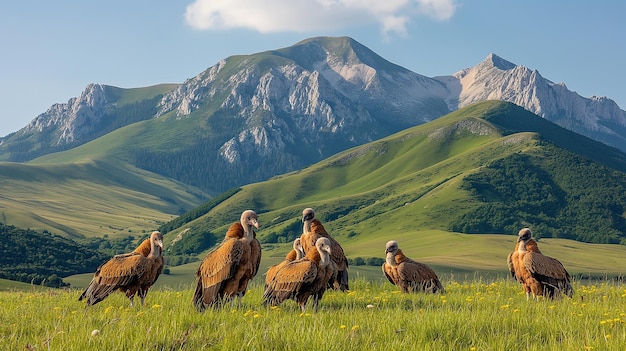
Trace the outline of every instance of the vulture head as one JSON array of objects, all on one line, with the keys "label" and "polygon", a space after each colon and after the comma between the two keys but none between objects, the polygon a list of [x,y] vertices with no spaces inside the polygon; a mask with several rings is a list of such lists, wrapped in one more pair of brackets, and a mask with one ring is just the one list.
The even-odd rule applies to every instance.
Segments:
[{"label": "vulture head", "polygon": [[532,235],[531,230],[528,228],[524,228],[520,230],[518,234],[518,242],[523,241],[525,242],[531,239]]},{"label": "vulture head", "polygon": [[386,262],[390,265],[394,266],[396,265],[395,256],[399,248],[398,249],[398,244],[397,242],[392,240],[387,242],[386,245],[385,256],[386,254]]},{"label": "vulture head", "polygon": [[307,233],[311,232],[311,223],[315,217],[315,213],[313,209],[311,208],[306,208],[303,210],[302,217],[302,222],[304,223],[303,228],[303,233]]},{"label": "vulture head", "polygon": [[319,253],[321,258],[320,263],[321,265],[325,265],[329,263],[330,263],[331,245],[331,243],[329,239],[324,237],[321,237],[316,241],[315,246]]},{"label": "vulture head", "polygon": [[163,240],[163,235],[158,231],[153,231],[150,238],[151,244],[151,252],[155,255],[159,255],[163,250],[163,245],[164,247]]},{"label": "vulture head", "polygon": [[304,257],[304,251],[302,247],[300,238],[296,238],[293,243],[293,249],[295,250],[297,258],[295,259],[300,259],[300,258]]},{"label": "vulture head", "polygon": [[315,217],[315,213],[313,209],[311,208],[306,208],[303,210],[302,217],[302,222],[312,221]]},{"label": "vulture head", "polygon": [[259,228],[258,217],[254,210],[247,210],[242,213],[241,218],[241,223],[243,227],[247,229],[252,227]]}]

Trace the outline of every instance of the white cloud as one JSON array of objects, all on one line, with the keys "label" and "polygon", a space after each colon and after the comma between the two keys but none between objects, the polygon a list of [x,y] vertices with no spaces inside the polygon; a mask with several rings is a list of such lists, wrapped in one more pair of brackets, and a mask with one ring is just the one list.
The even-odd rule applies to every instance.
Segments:
[{"label": "white cloud", "polygon": [[455,0],[196,0],[186,8],[185,18],[186,23],[197,30],[247,28],[263,33],[278,32],[303,32],[319,30],[345,28],[350,26],[377,23],[384,33],[394,32],[405,35],[407,23],[415,16],[426,16],[439,20],[446,20],[452,17],[457,7]]}]

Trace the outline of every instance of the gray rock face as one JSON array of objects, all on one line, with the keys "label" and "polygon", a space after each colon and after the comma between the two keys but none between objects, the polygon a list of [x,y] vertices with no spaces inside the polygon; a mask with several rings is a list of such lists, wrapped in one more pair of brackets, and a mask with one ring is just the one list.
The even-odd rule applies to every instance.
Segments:
[{"label": "gray rock face", "polygon": [[40,115],[33,120],[19,132],[25,134],[39,132],[50,131],[54,131],[55,137],[52,141],[53,145],[66,144],[84,141],[88,141],[90,136],[94,131],[94,127],[98,125],[102,117],[109,107],[103,85],[99,84],[89,84],[79,97],[73,98],[64,104],[56,104],[52,106],[44,113]]},{"label": "gray rock face", "polygon": [[449,107],[453,110],[464,107],[475,102],[489,100],[501,100],[514,103],[532,112],[565,128],[626,151],[626,139],[622,128],[626,128],[626,112],[620,109],[614,101],[605,97],[597,97],[585,98],[570,90],[562,83],[554,83],[540,75],[538,71],[511,63],[491,53],[484,61],[473,67],[462,70],[450,76],[438,77],[434,78],[445,84],[452,93],[446,101]]},{"label": "gray rock face", "polygon": [[[626,112],[620,109],[614,101],[605,97],[581,97],[561,83],[554,83],[542,77],[538,71],[514,64],[492,54],[476,66],[459,71],[451,75],[429,78],[392,64],[352,39],[319,37],[306,40],[287,48],[250,55],[230,57],[219,62],[165,94],[146,113],[146,119],[172,115],[182,123],[191,116],[209,117],[219,114],[231,119],[231,129],[221,131],[223,143],[215,152],[228,163],[253,155],[270,157],[298,145],[311,156],[305,163],[315,161],[347,148],[371,141],[408,127],[421,124],[478,101],[501,100],[512,102],[563,127],[626,151]],[[23,140],[50,147],[72,147],[89,141],[101,135],[97,130],[106,114],[117,106],[107,98],[107,86],[91,83],[80,95],[64,104],[55,104],[21,130],[0,140],[0,148]]]}]

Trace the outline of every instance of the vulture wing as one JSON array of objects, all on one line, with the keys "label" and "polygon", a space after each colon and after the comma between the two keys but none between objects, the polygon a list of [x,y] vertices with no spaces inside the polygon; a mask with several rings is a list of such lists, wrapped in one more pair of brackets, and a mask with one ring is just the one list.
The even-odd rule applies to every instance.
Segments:
[{"label": "vulture wing", "polygon": [[141,286],[141,290],[140,294],[143,298],[147,293],[148,289],[155,283],[162,272],[164,267],[164,260],[163,256],[159,256],[153,263],[154,264],[149,265],[147,273],[145,275],[146,279],[142,279]]},{"label": "vulture wing", "polygon": [[218,294],[223,282],[233,276],[239,263],[243,256],[245,251],[244,243],[234,238],[226,238],[219,247],[209,253],[204,259],[200,265],[196,273],[197,279],[197,287],[193,299],[195,305],[199,307],[202,303],[209,304],[213,303],[217,298]]},{"label": "vulture wing", "polygon": [[513,278],[515,278],[515,269],[514,260],[518,259],[515,257],[514,259],[514,255],[518,252],[516,251],[513,252],[509,253],[507,257],[507,265],[509,269],[510,273]]},{"label": "vulture wing", "polygon": [[392,266],[385,262],[382,266],[382,270],[389,282],[395,285],[397,284],[397,279],[395,270]]},{"label": "vulture wing", "polygon": [[251,248],[251,255],[250,259],[252,270],[252,277],[256,276],[257,273],[260,265],[262,252],[260,243],[256,237],[255,237],[250,244]]},{"label": "vulture wing", "polygon": [[331,260],[337,264],[337,269],[342,270],[346,270],[348,266],[347,259],[341,246],[335,239],[329,237],[329,238],[331,242]]},{"label": "vulture wing", "polygon": [[276,273],[275,277],[269,284],[265,291],[263,296],[266,301],[269,301],[272,305],[276,305],[296,295],[305,284],[310,284],[316,279],[318,267],[315,263],[307,259],[293,261],[288,263]]},{"label": "vulture wing", "polygon": [[543,284],[548,290],[548,295],[553,297],[556,292],[562,292],[571,297],[573,293],[573,289],[570,282],[570,276],[564,267],[559,261],[555,259],[536,252],[529,252],[524,256],[523,261],[524,267],[531,273],[532,277]]},{"label": "vulture wing", "polygon": [[145,274],[151,261],[142,255],[138,254],[119,257],[114,257],[99,267],[94,275],[94,277],[87,288],[80,297],[79,299],[88,298],[88,305],[92,305],[101,301],[118,288],[121,288],[133,283],[138,279]]},{"label": "vulture wing", "polygon": [[524,265],[531,274],[557,279],[565,279],[569,280],[570,276],[561,263],[556,259],[534,252],[528,252],[524,258]]},{"label": "vulture wing", "polygon": [[409,259],[409,260],[398,265],[398,272],[399,280],[407,283],[414,289],[436,292],[444,290],[436,274],[429,266]]}]

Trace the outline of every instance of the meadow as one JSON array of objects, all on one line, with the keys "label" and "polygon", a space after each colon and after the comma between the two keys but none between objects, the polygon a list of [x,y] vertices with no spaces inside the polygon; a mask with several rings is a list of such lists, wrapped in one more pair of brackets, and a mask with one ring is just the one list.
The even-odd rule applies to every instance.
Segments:
[{"label": "meadow", "polygon": [[241,302],[199,313],[191,304],[192,286],[173,289],[162,286],[149,293],[145,305],[130,307],[124,294],[116,293],[98,304],[87,308],[77,299],[81,292],[75,289],[61,290],[34,288],[30,290],[0,291],[0,350],[310,350],[611,350],[626,350],[626,284],[614,280],[574,281],[574,297],[551,300],[527,301],[519,285],[510,278],[458,280],[451,276],[441,278],[446,290],[445,294],[404,294],[387,282],[358,279],[351,282],[351,290],[346,293],[331,291],[325,294],[317,311],[309,306],[304,314],[292,300],[277,307],[266,307],[261,305],[262,287],[257,278]]}]

